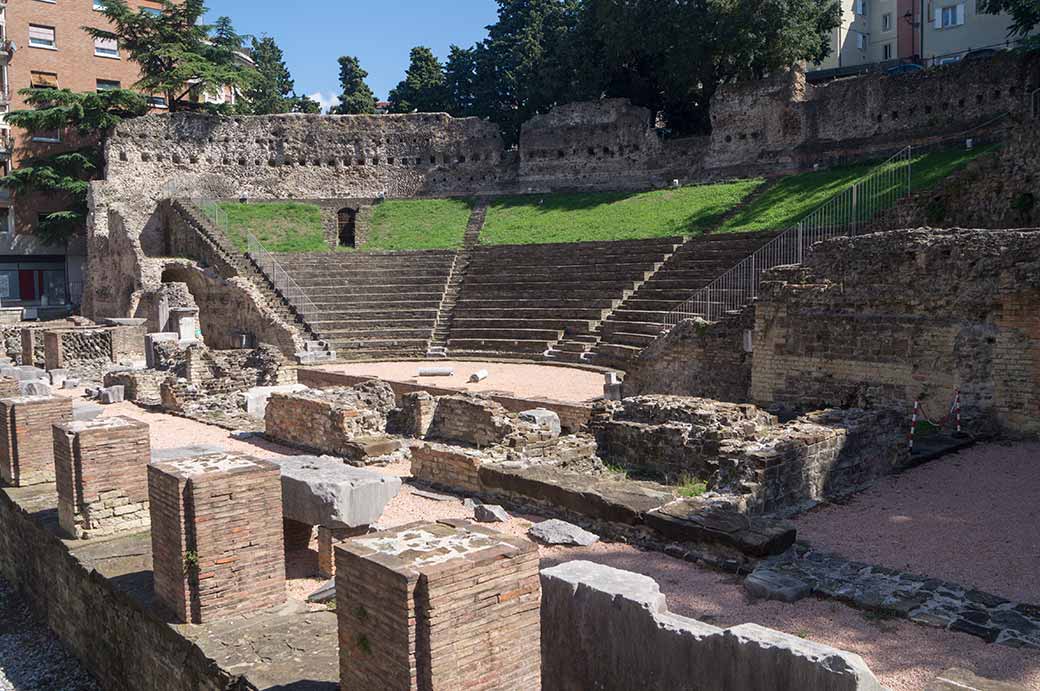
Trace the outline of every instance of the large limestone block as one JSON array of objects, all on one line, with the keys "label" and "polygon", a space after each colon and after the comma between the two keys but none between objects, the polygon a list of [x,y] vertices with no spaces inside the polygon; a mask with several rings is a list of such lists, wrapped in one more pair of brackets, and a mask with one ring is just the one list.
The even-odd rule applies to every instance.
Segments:
[{"label": "large limestone block", "polygon": [[386,505],[401,489],[401,479],[346,465],[339,459],[328,457],[298,456],[275,459],[274,462],[281,466],[284,517],[301,523],[331,527],[355,527],[371,525],[380,517]]},{"label": "large limestone block", "polygon": [[305,390],[309,387],[302,384],[288,384],[288,385],[257,387],[249,389],[245,394],[246,409],[249,416],[261,420],[265,418],[267,406],[269,400],[272,394],[277,393],[294,393]]}]

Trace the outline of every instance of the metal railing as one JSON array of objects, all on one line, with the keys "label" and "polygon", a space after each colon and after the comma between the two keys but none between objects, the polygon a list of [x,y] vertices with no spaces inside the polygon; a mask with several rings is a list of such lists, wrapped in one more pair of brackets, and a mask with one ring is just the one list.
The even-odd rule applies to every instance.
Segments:
[{"label": "metal railing", "polygon": [[[246,254],[260,272],[264,274],[278,293],[292,306],[305,323],[311,324],[321,315],[321,311],[288,272],[254,235],[244,231],[247,248]],[[193,203],[224,235],[229,242],[233,242],[227,214],[217,201],[194,199]]]},{"label": "metal railing", "polygon": [[786,230],[707,285],[694,293],[691,298],[666,314],[664,332],[686,319],[698,317],[715,322],[728,312],[742,308],[758,296],[762,274],[769,269],[782,265],[799,264],[815,243],[828,239],[854,235],[879,212],[890,208],[911,192],[911,147],[906,147],[811,213],[796,225]]}]

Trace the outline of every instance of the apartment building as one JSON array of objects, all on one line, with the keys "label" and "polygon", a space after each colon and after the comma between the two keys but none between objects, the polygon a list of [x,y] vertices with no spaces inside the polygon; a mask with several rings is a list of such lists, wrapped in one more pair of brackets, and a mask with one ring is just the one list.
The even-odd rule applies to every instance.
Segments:
[{"label": "apartment building", "polygon": [[[95,40],[84,31],[86,26],[101,28],[107,24],[95,0],[0,0],[0,152],[0,162],[5,172],[29,158],[79,146],[82,142],[70,141],[68,133],[56,132],[33,137],[7,125],[3,114],[28,107],[19,91],[26,88],[66,88],[79,92],[132,86],[139,78],[138,70],[114,41]],[[42,246],[32,234],[40,215],[62,208],[62,201],[41,197],[17,197],[0,187],[0,302],[6,305],[23,305],[28,318],[56,315],[79,303],[82,294],[85,241],[80,237],[65,247]],[[161,3],[151,0],[129,0],[129,4],[143,12],[161,12]],[[153,107],[162,108],[166,105],[161,98],[154,98]]]},{"label": "apartment building", "polygon": [[993,15],[980,12],[978,0],[842,0],[841,23],[832,32],[832,53],[821,65],[810,66],[810,70],[846,68],[898,60],[915,62],[928,66],[959,60],[972,51],[1010,47],[1007,34],[1012,19],[1006,14]]}]

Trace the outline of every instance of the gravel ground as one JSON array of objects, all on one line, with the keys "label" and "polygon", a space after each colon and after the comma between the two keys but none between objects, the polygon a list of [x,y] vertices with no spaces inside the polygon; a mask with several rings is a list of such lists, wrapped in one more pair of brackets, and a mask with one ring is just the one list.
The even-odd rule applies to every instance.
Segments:
[{"label": "gravel ground", "polygon": [[[1036,533],[1036,516],[1027,499],[1036,497],[1036,474],[1029,475],[1027,457],[1038,458],[1039,445],[1024,445],[1015,447],[982,447],[887,480],[847,505],[818,511],[802,518],[800,528],[809,540],[858,559],[883,563],[883,553],[858,552],[890,538],[880,531],[874,542],[866,537],[885,524],[894,530],[906,524],[902,517],[908,515],[926,538],[905,543],[902,562],[888,565],[919,564],[917,570],[964,583],[972,583],[1011,597],[983,576],[968,579],[964,574],[983,574],[978,559],[1008,559],[1009,573],[1018,573],[1016,564],[1037,563],[1036,552],[1018,553]],[[836,602],[810,599],[794,604],[750,601],[737,579],[654,552],[646,552],[624,544],[601,543],[588,548],[540,548],[545,566],[578,557],[649,575],[659,583],[674,612],[724,626],[753,622],[860,654],[883,683],[895,691],[921,690],[938,673],[956,665],[987,677],[1013,682],[1040,691],[1040,655],[1004,646],[990,645],[975,637],[872,616]],[[222,444],[231,449],[265,457],[294,451],[258,440],[236,440],[226,431],[189,420],[148,412],[128,403],[105,407],[104,415],[121,414],[150,423],[154,448],[167,448],[196,443]],[[377,527],[386,528],[416,521],[472,517],[459,500],[438,501],[422,498],[408,485],[390,502]],[[301,599],[321,583],[315,579],[299,578],[289,582],[290,595]],[[497,528],[513,534],[525,534],[534,516],[516,516]],[[889,519],[880,519],[877,511],[851,515],[860,501],[890,507]],[[374,469],[406,478],[410,472],[407,462]],[[1012,540],[1002,551],[992,551],[980,536]],[[294,575],[303,575],[312,556],[304,554]],[[975,522],[992,526],[983,533],[965,531]],[[968,499],[983,488],[990,488],[978,503]],[[969,460],[984,451],[990,462]],[[1000,563],[992,565],[993,578],[1000,577]],[[928,495],[950,495],[944,506],[938,497]],[[1019,579],[1028,594],[1029,583]]]},{"label": "gravel ground", "polygon": [[1040,605],[1040,579],[1036,578],[1040,557],[1040,471],[1040,443],[1024,443],[1012,445],[987,444],[973,447],[899,475],[889,476],[843,505],[831,505],[806,514],[796,521],[801,539],[849,558],[950,581],[1022,602]]},{"label": "gravel ground", "polygon": [[100,691],[100,688],[79,662],[58,640],[46,625],[33,617],[30,609],[26,603],[5,580],[0,579],[0,691]]},{"label": "gravel ground", "polygon": [[[356,363],[333,365],[320,368],[328,371],[377,377],[389,380],[461,389],[472,392],[504,392],[522,397],[548,399],[574,403],[586,402],[602,396],[604,379],[602,373],[566,367],[518,363],[467,362],[457,361],[404,361],[406,362]],[[450,377],[417,377],[419,367],[453,367],[456,373]],[[468,384],[470,375],[482,369],[488,370],[490,376],[480,383]]]}]

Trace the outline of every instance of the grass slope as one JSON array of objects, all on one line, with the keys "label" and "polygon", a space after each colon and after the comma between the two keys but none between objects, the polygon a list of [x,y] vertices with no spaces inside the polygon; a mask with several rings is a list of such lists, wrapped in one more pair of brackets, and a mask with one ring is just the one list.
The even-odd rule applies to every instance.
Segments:
[{"label": "grass slope", "polygon": [[[766,230],[779,230],[793,226],[833,197],[873,170],[878,164],[872,163],[788,176],[777,181],[720,227],[719,232],[732,232]],[[930,188],[978,156],[993,150],[992,146],[970,150],[952,149],[915,156],[911,162],[911,188],[915,190]],[[875,196],[880,197],[905,183],[900,175],[894,173],[891,180],[875,189]],[[868,208],[867,199],[860,199],[863,208]]]},{"label": "grass slope", "polygon": [[591,193],[528,195],[499,198],[490,205],[481,238],[482,244],[531,244],[636,239],[700,234],[714,226],[722,216],[761,184],[762,180],[745,180],[736,182],[636,193]]},{"label": "grass slope", "polygon": [[292,202],[263,202],[243,204],[236,202],[221,202],[217,205],[226,213],[228,220],[228,234],[238,249],[244,252],[247,248],[246,233],[252,233],[267,250],[274,252],[322,252],[327,250],[319,206]]},{"label": "grass slope", "polygon": [[375,207],[369,231],[362,250],[402,250],[453,249],[462,247],[464,235],[473,206],[472,199],[419,199],[415,200],[386,200]]}]

